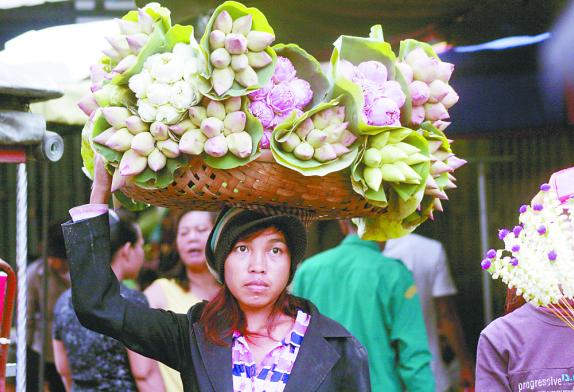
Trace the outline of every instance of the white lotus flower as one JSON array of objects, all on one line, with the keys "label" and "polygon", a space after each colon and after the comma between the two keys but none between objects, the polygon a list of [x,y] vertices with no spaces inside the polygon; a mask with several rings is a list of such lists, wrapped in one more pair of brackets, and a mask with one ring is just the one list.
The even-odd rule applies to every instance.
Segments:
[{"label": "white lotus flower", "polygon": [[146,98],[148,86],[152,83],[153,80],[149,71],[144,69],[142,72],[132,76],[129,80],[128,87],[129,85],[130,90],[134,92],[137,98],[141,99],[142,98]]},{"label": "white lotus flower", "polygon": [[192,85],[184,81],[180,81],[175,83],[171,86],[170,93],[170,98],[169,103],[175,108],[181,111],[186,110],[192,106],[199,103],[200,99],[200,94],[193,89]]},{"label": "white lotus flower", "polygon": [[151,122],[155,121],[156,117],[157,111],[156,107],[142,99],[140,99],[137,103],[138,110],[138,114],[141,119],[146,122]]},{"label": "white lotus flower", "polygon": [[168,52],[168,53],[157,54],[150,57],[159,56],[160,61],[155,61],[152,66],[151,71],[151,75],[157,80],[161,82],[167,83],[171,83],[175,82],[179,80],[183,77],[184,71],[184,61],[180,58]]},{"label": "white lotus flower", "polygon": [[166,104],[170,101],[171,93],[171,89],[170,85],[166,83],[162,83],[155,81],[148,86],[147,91],[147,101],[152,104],[156,106],[160,106]]}]

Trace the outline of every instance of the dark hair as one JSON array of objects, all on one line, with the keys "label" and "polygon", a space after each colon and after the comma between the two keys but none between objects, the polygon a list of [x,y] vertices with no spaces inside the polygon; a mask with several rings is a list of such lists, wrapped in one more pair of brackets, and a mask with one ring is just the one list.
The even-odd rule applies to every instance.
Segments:
[{"label": "dark hair", "polygon": [[58,220],[51,223],[48,227],[47,239],[46,250],[46,257],[55,257],[63,259],[67,259],[65,244],[63,233],[61,226],[66,220]]},{"label": "dark hair", "polygon": [[[181,261],[177,249],[177,240],[179,228],[179,225],[183,217],[189,213],[198,211],[196,210],[182,210],[177,213],[174,222],[175,222],[171,229],[172,233],[170,233],[172,238],[171,251],[166,258],[167,259],[161,261],[160,266],[160,272],[163,277],[174,280],[184,291],[189,291],[189,280],[185,266]],[[215,223],[217,212],[208,212],[212,223]]]},{"label": "dark hair", "polygon": [[[259,336],[257,334],[247,331],[245,318],[243,312],[240,308],[237,300],[232,294],[225,283],[216,296],[206,304],[200,319],[200,323],[204,330],[208,340],[215,344],[225,346],[223,339],[232,335],[234,331],[239,331],[248,341],[251,336]],[[283,313],[291,317],[295,317],[298,309],[303,309],[305,306],[304,302],[300,299],[287,293],[287,287],[285,287],[274,304],[269,318],[267,322],[267,334],[271,334],[270,330],[279,314]],[[270,228],[277,228],[272,225],[247,230],[236,242],[248,240],[258,235],[262,232]],[[290,271],[291,275],[295,271]]]},{"label": "dark hair", "polygon": [[138,234],[137,227],[132,217],[125,213],[117,213],[118,220],[113,217],[110,217],[110,249],[112,257],[121,248],[127,243],[130,243],[133,247],[138,239]]}]

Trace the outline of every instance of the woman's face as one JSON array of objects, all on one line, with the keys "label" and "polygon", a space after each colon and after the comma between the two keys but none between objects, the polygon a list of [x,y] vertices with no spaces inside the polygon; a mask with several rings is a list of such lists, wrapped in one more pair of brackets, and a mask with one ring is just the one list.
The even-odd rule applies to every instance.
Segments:
[{"label": "woman's face", "polygon": [[275,228],[267,228],[254,237],[237,242],[226,259],[224,269],[224,279],[231,293],[238,301],[242,311],[257,310],[273,305],[288,283],[290,268],[290,255],[284,234]]},{"label": "woman's face", "polygon": [[206,268],[205,251],[205,247],[210,233],[213,227],[213,223],[210,213],[203,211],[190,211],[183,215],[179,222],[177,230],[176,246],[180,259],[187,268]]}]

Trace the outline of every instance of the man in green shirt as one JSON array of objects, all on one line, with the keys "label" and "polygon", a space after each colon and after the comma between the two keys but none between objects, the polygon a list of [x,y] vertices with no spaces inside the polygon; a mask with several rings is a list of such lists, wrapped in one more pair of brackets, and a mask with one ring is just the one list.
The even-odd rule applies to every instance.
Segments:
[{"label": "man in green shirt", "polygon": [[310,300],[317,305],[320,311],[345,326],[368,350],[372,390],[376,392],[413,391],[434,391],[434,381],[430,365],[431,360],[421,305],[411,273],[399,260],[388,258],[381,254],[381,248],[376,242],[361,240],[355,233],[354,226],[349,222],[343,223],[347,237],[337,247],[314,256],[303,263],[296,272],[293,284],[293,293]]}]

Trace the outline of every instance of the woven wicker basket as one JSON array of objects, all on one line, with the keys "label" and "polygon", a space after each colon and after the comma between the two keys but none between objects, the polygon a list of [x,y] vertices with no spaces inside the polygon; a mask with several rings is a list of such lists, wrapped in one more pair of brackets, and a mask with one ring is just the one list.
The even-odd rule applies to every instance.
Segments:
[{"label": "woven wicker basket", "polygon": [[370,205],[361,196],[354,192],[347,172],[337,172],[321,177],[313,176],[307,177],[276,163],[270,153],[268,150],[256,160],[238,168],[227,170],[215,169],[206,165],[200,157],[192,157],[187,166],[178,170],[172,183],[167,188],[150,190],[132,186],[126,186],[121,190],[128,196],[134,199],[158,206],[199,210],[216,211],[227,205],[263,210],[269,207],[287,213],[295,214],[307,222],[313,220],[342,219],[383,213],[383,209]]}]

